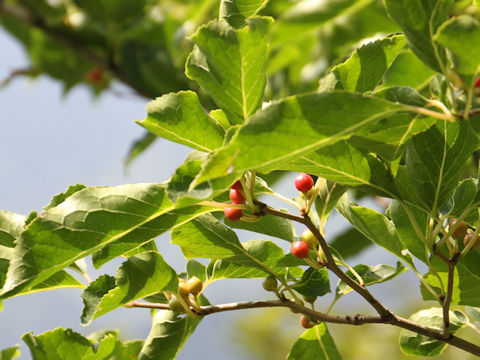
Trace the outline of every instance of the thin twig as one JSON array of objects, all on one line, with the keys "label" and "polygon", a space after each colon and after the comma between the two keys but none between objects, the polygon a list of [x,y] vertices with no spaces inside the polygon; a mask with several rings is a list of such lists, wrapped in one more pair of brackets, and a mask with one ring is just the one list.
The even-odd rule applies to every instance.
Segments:
[{"label": "thin twig", "polygon": [[[309,316],[315,322],[321,322],[343,324],[353,325],[374,324],[387,324],[402,328],[446,343],[478,356],[480,356],[480,346],[474,344],[452,335],[447,339],[444,338],[442,331],[424,326],[398,316],[392,315],[388,320],[379,316],[355,315],[338,316],[321,313],[286,299],[280,299],[278,300],[266,300],[245,302],[231,303],[217,305],[203,306],[197,311],[197,315],[202,316],[223,312],[247,309],[278,307],[286,307]],[[131,307],[161,309],[169,309],[168,304],[150,303],[134,301],[126,305],[126,307]]]}]

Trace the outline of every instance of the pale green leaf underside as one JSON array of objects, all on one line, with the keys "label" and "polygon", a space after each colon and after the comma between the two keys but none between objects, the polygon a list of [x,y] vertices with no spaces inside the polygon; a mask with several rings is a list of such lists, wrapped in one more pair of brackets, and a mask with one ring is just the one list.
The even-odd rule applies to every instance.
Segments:
[{"label": "pale green leaf underside", "polygon": [[287,357],[287,360],[341,360],[342,358],[329,332],[325,323],[321,323],[313,328],[306,330],[294,344]]},{"label": "pale green leaf underside", "polygon": [[330,145],[349,137],[357,131],[393,113],[405,110],[402,105],[369,96],[363,96],[359,94],[337,91],[330,93],[320,93],[294,96],[272,104],[250,117],[247,123],[241,127],[228,145],[215,152],[211,159],[207,162],[196,180],[197,184],[210,179],[224,176],[231,172],[240,173],[248,169],[256,169],[262,172],[268,172],[287,164],[297,158],[322,147]]}]

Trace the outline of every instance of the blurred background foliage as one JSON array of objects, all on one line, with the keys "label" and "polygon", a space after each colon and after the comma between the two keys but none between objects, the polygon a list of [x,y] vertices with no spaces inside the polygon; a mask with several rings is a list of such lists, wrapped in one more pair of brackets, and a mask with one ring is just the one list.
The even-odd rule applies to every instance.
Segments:
[{"label": "blurred background foliage", "polygon": [[[18,77],[47,75],[61,83],[65,94],[79,84],[87,85],[95,97],[107,91],[117,94],[120,102],[123,96],[138,96],[151,99],[166,93],[189,89],[197,91],[206,110],[214,109],[213,101],[185,76],[184,69],[186,59],[194,44],[189,39],[198,26],[219,16],[220,0],[0,0],[0,25],[23,46],[31,64],[24,68],[14,69],[6,79],[0,79],[4,87]],[[265,101],[303,92],[315,91],[324,75],[335,65],[348,58],[353,50],[374,39],[399,31],[399,27],[386,13],[381,0],[271,0],[259,13],[276,19],[272,32],[267,67],[268,78]],[[301,332],[297,316],[281,310],[273,309],[242,313],[229,335],[246,359],[282,359]],[[397,344],[399,330],[379,325],[361,327],[330,326],[342,355],[347,359],[415,359],[401,354]],[[357,231],[346,227],[333,241],[334,247],[347,257],[357,257],[371,244]],[[384,79],[400,85],[402,80],[411,86],[411,80],[401,78],[402,63],[419,67],[419,71],[428,72],[409,50],[405,50]],[[132,161],[155,141],[155,136],[146,134],[132,145],[126,162]],[[439,359],[471,359],[465,353],[449,348]],[[414,299],[411,304],[403,304],[400,308],[406,315],[415,311],[417,304]],[[474,0],[456,1],[455,11],[464,11]],[[418,294],[411,298],[420,300],[418,288],[411,287]],[[370,339],[382,339],[373,344]],[[469,337],[468,328],[463,335]]]}]

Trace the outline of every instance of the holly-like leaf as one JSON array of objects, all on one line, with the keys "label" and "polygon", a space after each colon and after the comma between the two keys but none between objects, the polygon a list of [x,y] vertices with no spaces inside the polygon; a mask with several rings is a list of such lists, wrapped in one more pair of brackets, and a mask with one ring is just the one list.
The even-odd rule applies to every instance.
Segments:
[{"label": "holly-like leaf", "polygon": [[23,335],[22,338],[29,348],[33,359],[43,359],[86,360],[102,360],[111,359],[111,356],[115,349],[116,341],[115,337],[111,335],[104,337],[98,344],[94,344],[86,338],[70,329],[58,328],[36,336],[31,332]]},{"label": "holly-like leaf", "polygon": [[[78,260],[101,249],[107,245],[115,242],[122,244],[113,257],[123,254],[148,242],[160,234],[168,230],[181,219],[186,221],[197,215],[194,210],[187,211],[183,209],[174,212],[174,207],[166,195],[164,186],[157,184],[138,184],[113,187],[91,187],[76,192],[59,205],[45,211],[29,224],[16,241],[15,253],[7,274],[7,280],[0,296],[6,298],[33,287],[43,282],[54,274]],[[112,255],[115,248],[104,256]]]},{"label": "holly-like leaf", "polygon": [[222,0],[220,6],[219,16],[224,19],[232,26],[235,28],[238,28],[244,25],[246,19],[255,15],[266,6],[269,0]]},{"label": "holly-like leaf", "polygon": [[303,295],[309,297],[322,296],[330,292],[330,285],[328,273],[325,268],[320,269],[316,269],[309,267],[304,273],[302,277],[299,282],[291,286],[294,290]]},{"label": "holly-like leaf", "polygon": [[436,0],[405,0],[401,1],[395,0],[385,0],[385,5],[388,12],[393,19],[399,24],[407,38],[409,46],[418,57],[426,64],[436,71],[441,72],[442,67],[445,63],[445,55],[440,45],[434,42],[433,38],[439,26],[448,19],[453,0],[438,1]]},{"label": "holly-like leaf", "polygon": [[190,147],[198,150],[208,152],[222,145],[223,141],[223,131],[213,118],[209,117],[198,100],[196,93],[189,91],[182,91],[177,93],[166,94],[148,103],[147,108],[147,116],[144,120],[136,122],[155,135]]},{"label": "holly-like leaf", "polygon": [[155,360],[159,359],[166,360],[175,359],[182,346],[198,325],[200,319],[196,319],[190,316],[184,317],[179,316],[172,311],[159,311],[154,316],[151,330],[143,346],[138,360]]},{"label": "holly-like leaf", "polygon": [[268,172],[285,166],[294,160],[315,150],[348,138],[357,131],[380,120],[396,112],[404,110],[404,106],[373,97],[347,92],[337,91],[330,93],[321,93],[293,96],[272,104],[253,115],[245,125],[241,126],[229,144],[215,152],[211,158],[207,161],[194,183],[198,184],[204,181],[234,173],[239,175],[248,169],[255,169],[261,172]]},{"label": "holly-like leaf", "polygon": [[480,51],[477,46],[470,47],[465,44],[476,44],[480,42],[480,22],[474,17],[467,15],[463,15],[451,19],[443,24],[438,30],[435,40],[450,50],[454,57],[455,69],[461,74],[474,76],[480,69]]},{"label": "holly-like leaf", "polygon": [[213,21],[199,28],[192,38],[196,45],[189,57],[186,66],[186,72],[187,76],[198,83],[213,99],[216,103],[227,115],[230,122],[235,123],[243,123],[249,115],[256,111],[261,101],[266,80],[265,75],[265,69],[269,31],[272,22],[271,18],[254,17],[246,20],[246,27],[237,30],[232,27],[224,20]]},{"label": "holly-like leaf", "polygon": [[[87,289],[83,297],[86,306],[82,315],[82,323],[87,324],[96,318],[102,315],[128,303],[135,300],[153,295],[164,290],[173,291],[177,291],[178,287],[178,278],[176,272],[165,262],[160,254],[156,252],[146,252],[130,258],[117,270],[115,277],[115,287],[111,289],[112,283],[111,277],[105,276],[96,281]],[[98,303],[98,296],[102,294],[100,301]],[[92,311],[95,304],[97,309]]]},{"label": "holly-like leaf", "polygon": [[427,131],[413,137],[406,146],[406,166],[408,176],[423,203],[423,207],[428,211],[441,208],[449,199],[453,191],[457,187],[460,175],[466,161],[477,148],[479,144],[478,138],[467,122],[448,123],[441,121]]},{"label": "holly-like leaf", "polygon": [[404,35],[391,35],[367,44],[357,49],[347,61],[334,67],[331,74],[336,78],[335,88],[353,92],[365,92],[374,90],[381,80],[384,74],[388,69],[406,43]]},{"label": "holly-like leaf", "polygon": [[[434,356],[441,354],[447,345],[447,343],[433,339],[417,333],[402,329],[400,337],[400,346],[403,352],[409,355]],[[443,320],[442,309],[438,307],[422,310],[412,315],[409,319],[410,320],[430,328],[441,330],[443,329]],[[450,330],[453,335],[460,329],[467,324],[468,320],[464,313],[455,309],[454,311],[450,311]]]},{"label": "holly-like leaf", "polygon": [[318,325],[305,331],[295,343],[287,356],[287,360],[341,360],[342,358],[329,332],[325,323],[321,323]]},{"label": "holly-like leaf", "polygon": [[[390,265],[378,264],[380,265],[370,266],[364,265],[362,264],[354,266],[353,268],[362,279],[364,281],[364,285],[367,286],[380,283],[391,280],[393,278],[401,274],[408,269],[399,262],[398,261],[396,267]],[[346,283],[340,280],[337,286],[336,291],[336,296],[337,298],[346,294],[352,290]],[[355,281],[358,281],[349,269],[346,274]]]}]

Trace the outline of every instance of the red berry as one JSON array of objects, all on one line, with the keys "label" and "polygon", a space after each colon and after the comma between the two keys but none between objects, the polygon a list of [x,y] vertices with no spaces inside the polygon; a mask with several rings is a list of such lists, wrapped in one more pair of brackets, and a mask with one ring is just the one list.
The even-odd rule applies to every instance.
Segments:
[{"label": "red berry", "polygon": [[480,88],[480,77],[478,77],[475,82],[474,87],[476,88]]},{"label": "red berry", "polygon": [[242,184],[240,180],[237,180],[231,187],[231,189],[240,190],[242,190]]},{"label": "red berry", "polygon": [[233,221],[237,221],[242,217],[243,213],[244,212],[240,209],[236,208],[225,208],[224,211],[225,217],[230,220]]},{"label": "red berry", "polygon": [[309,191],[313,186],[314,182],[312,178],[309,174],[304,173],[300,173],[295,179],[295,186],[299,191],[304,192],[304,193]]},{"label": "red berry", "polygon": [[241,204],[245,202],[245,199],[242,193],[238,190],[232,188],[231,190],[230,188],[229,196],[231,200],[234,204]]},{"label": "red berry", "polygon": [[104,75],[104,69],[100,67],[95,67],[88,72],[87,77],[88,81],[94,84],[96,84],[100,83]]},{"label": "red berry", "polygon": [[300,322],[303,327],[307,329],[312,328],[314,325],[311,321],[310,319],[303,315],[300,318]]},{"label": "red berry", "polygon": [[291,246],[291,250],[292,254],[298,258],[302,259],[308,257],[309,253],[309,247],[307,243],[303,241],[294,241]]}]

